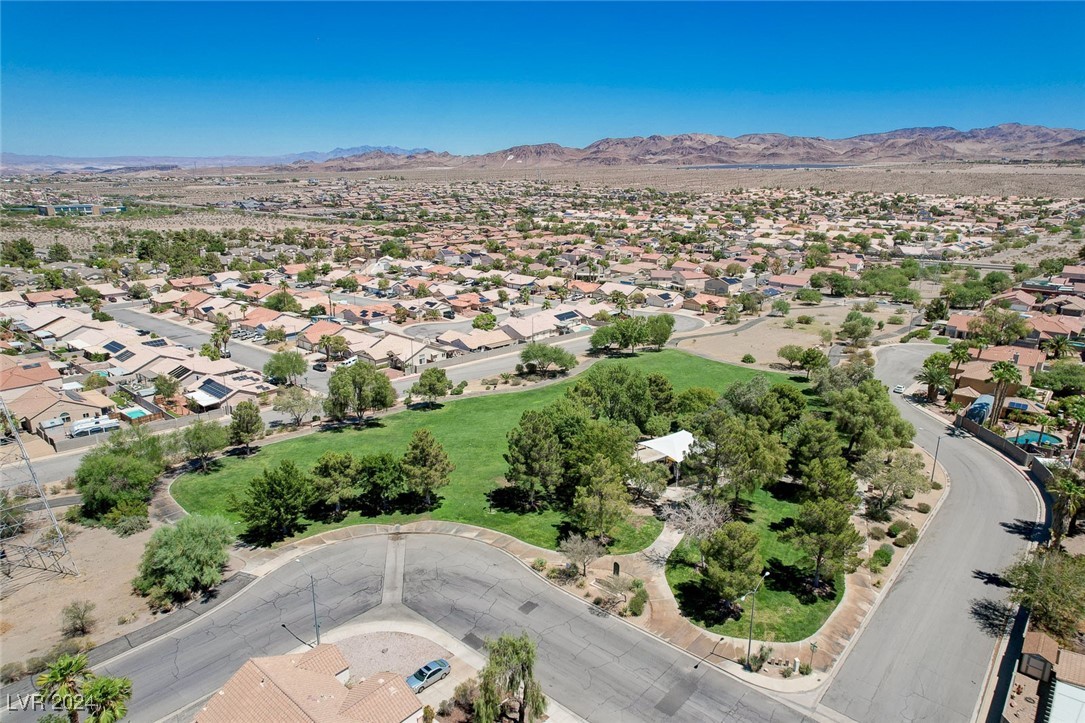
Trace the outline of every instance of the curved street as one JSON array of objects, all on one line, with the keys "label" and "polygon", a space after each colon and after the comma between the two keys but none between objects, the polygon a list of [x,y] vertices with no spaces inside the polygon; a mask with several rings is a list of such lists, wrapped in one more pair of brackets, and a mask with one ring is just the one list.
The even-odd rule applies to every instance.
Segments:
[{"label": "curved street", "polygon": [[[987,613],[995,608],[987,602],[1004,600],[1006,591],[989,578],[1010,564],[1027,546],[1037,514],[1037,499],[1031,483],[1008,461],[976,439],[945,436],[946,426],[894,393],[893,398],[904,417],[917,428],[916,443],[933,454],[941,436],[938,459],[951,477],[951,490],[902,571],[823,694],[820,704],[861,723],[888,721],[928,721],[932,723],[968,723],[983,692],[987,672],[997,645]],[[876,376],[889,387],[911,384],[925,357],[940,348],[926,343],[886,347],[879,352]]]}]

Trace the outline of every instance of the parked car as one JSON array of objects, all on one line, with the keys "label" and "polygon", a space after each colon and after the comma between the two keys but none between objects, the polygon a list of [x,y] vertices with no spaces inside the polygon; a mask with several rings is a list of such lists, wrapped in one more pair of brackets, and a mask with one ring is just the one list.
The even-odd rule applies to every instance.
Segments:
[{"label": "parked car", "polygon": [[428,663],[406,679],[406,683],[415,694],[419,693],[441,679],[449,675],[451,666],[447,660],[439,659]]},{"label": "parked car", "polygon": [[314,371],[322,372],[327,371],[327,366],[326,362],[319,361],[314,363],[312,367]]},{"label": "parked car", "polygon": [[893,392],[896,393],[903,394],[905,391],[905,386],[903,385],[898,384],[893,388]]},{"label": "parked car", "polygon": [[231,351],[227,349],[228,350],[223,350],[221,353],[221,357],[224,358],[230,358],[232,357],[232,353]]}]

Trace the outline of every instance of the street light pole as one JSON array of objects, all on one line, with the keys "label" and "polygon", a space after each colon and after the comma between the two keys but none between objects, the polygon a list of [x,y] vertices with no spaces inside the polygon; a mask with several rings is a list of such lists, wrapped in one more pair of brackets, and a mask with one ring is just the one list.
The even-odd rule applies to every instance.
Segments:
[{"label": "street light pole", "polygon": [[310,577],[313,612],[314,628],[316,641],[316,645],[320,646],[320,627],[317,610],[317,603],[315,583],[315,578],[308,570],[300,558],[296,558],[297,562],[301,564],[306,574]]},{"label": "street light pole", "polygon": [[938,456],[941,440],[943,437],[943,435],[939,435],[936,442],[936,450],[934,456],[930,478],[930,481],[933,485]]},{"label": "street light pole", "polygon": [[753,671],[751,662],[752,656],[752,641],[755,611],[756,607],[756,594],[764,581],[769,575],[769,571],[765,571],[757,585],[752,591],[743,597],[743,601],[747,597],[751,597],[751,602],[750,621],[748,643],[748,649],[746,659],[746,665],[748,670]]}]

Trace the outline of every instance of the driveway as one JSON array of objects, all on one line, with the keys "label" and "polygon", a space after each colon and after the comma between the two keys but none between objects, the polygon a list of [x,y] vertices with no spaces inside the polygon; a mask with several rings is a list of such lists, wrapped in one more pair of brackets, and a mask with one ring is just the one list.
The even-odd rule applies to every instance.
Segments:
[{"label": "driveway", "polygon": [[[951,490],[905,567],[821,698],[821,704],[862,723],[889,721],[928,721],[932,723],[969,723],[980,697],[997,642],[990,613],[1006,596],[1005,589],[992,583],[991,576],[1008,566],[1027,545],[1038,506],[1030,483],[1007,461],[977,440],[945,436],[946,425],[920,411],[894,393],[893,401],[917,430],[916,443],[933,453],[941,436],[938,460],[951,476]],[[901,345],[880,350],[875,372],[887,386],[910,382],[928,355],[940,349],[933,345]]]}]

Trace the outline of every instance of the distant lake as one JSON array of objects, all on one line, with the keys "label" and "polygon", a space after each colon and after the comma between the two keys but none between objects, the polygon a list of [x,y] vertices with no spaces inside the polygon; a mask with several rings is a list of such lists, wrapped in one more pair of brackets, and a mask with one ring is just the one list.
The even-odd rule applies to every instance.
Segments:
[{"label": "distant lake", "polygon": [[689,170],[714,170],[718,169],[747,170],[781,170],[814,169],[846,168],[851,166],[845,164],[717,164],[713,165],[683,166],[680,169]]}]

